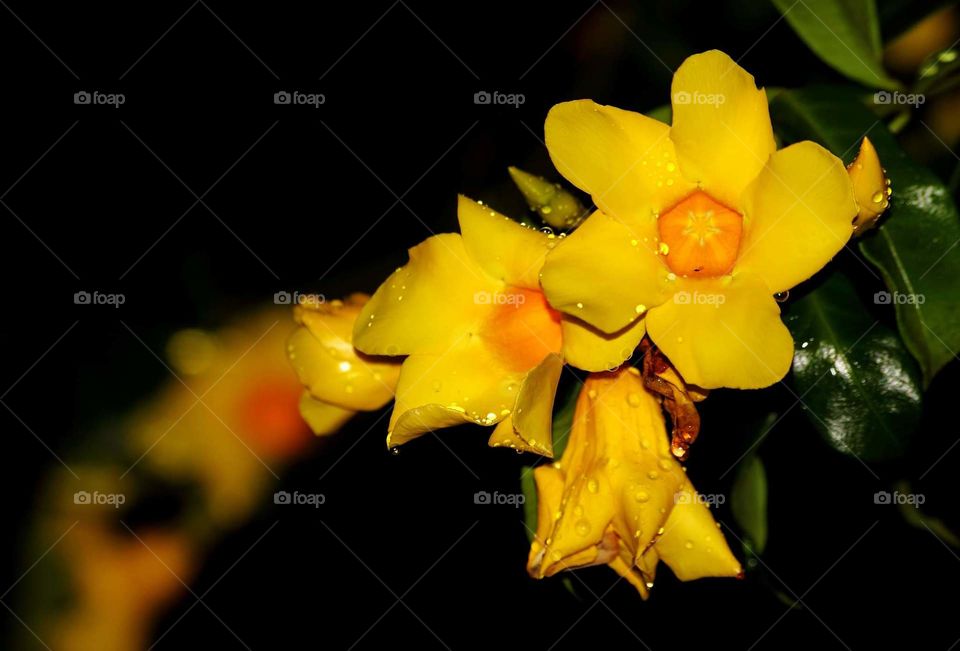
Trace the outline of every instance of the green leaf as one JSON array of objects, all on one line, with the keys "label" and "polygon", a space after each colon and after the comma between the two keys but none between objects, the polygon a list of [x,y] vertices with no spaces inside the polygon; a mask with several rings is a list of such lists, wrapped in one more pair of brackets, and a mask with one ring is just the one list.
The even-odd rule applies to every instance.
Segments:
[{"label": "green leaf", "polygon": [[669,104],[665,104],[654,108],[647,112],[646,113],[647,116],[668,125],[672,123],[672,106]]},{"label": "green leaf", "polygon": [[520,485],[521,483],[521,491],[524,496],[523,512],[524,514],[525,532],[529,542],[533,541],[537,526],[537,495],[535,481],[533,472],[534,466],[523,466],[521,470]]},{"label": "green leaf", "polygon": [[891,207],[877,228],[860,238],[859,249],[879,271],[887,287],[889,299],[895,310],[900,333],[910,351],[921,365],[925,387],[960,349],[960,302],[956,299],[960,280],[960,218],[948,188],[931,172],[910,159],[889,133],[849,90],[834,88],[812,88],[800,91],[784,91],[771,106],[771,112],[781,134],[787,133],[793,140],[811,139],[819,142],[842,158],[852,158],[862,137],[868,135],[875,146],[891,180],[894,193]]},{"label": "green leaf", "polygon": [[900,84],[886,74],[881,63],[882,48],[875,0],[773,0],[773,4],[779,9],[793,29],[818,57],[840,73],[873,88],[898,89]]},{"label": "green leaf", "polygon": [[867,461],[895,458],[903,454],[920,420],[922,391],[917,365],[894,332],[871,317],[848,279],[837,272],[830,274],[817,288],[792,303],[785,321],[794,337],[795,349],[793,364],[794,384],[814,425],[834,448]]},{"label": "green leaf", "polygon": [[767,524],[767,481],[763,464],[758,456],[750,454],[739,464],[731,491],[731,510],[736,521],[747,537],[752,552],[758,555],[762,553],[766,545],[768,529]]},{"label": "green leaf", "polygon": [[583,385],[582,380],[570,371],[562,375],[555,397],[552,421],[552,432],[554,459],[560,459],[563,455],[572,426],[576,403]]}]

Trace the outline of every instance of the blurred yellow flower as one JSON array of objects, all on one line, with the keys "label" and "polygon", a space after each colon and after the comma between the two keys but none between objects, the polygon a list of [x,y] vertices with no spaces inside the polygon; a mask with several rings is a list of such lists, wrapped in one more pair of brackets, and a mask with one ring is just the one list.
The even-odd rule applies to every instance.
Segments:
[{"label": "blurred yellow flower", "polygon": [[[152,627],[165,608],[169,607],[177,597],[188,590],[181,581],[191,580],[196,564],[189,541],[178,532],[157,528],[138,532],[139,539],[114,523],[97,521],[91,522],[83,521],[72,527],[57,551],[67,564],[73,594],[69,609],[56,619],[48,638],[53,648],[65,651],[99,649],[121,651],[133,651],[149,647]],[[70,525],[61,521],[64,530]]]},{"label": "blurred yellow flower", "polygon": [[355,293],[343,301],[335,300],[328,303],[306,303],[294,307],[294,318],[299,326],[289,338],[287,348],[288,356],[306,390],[301,397],[300,412],[316,435],[333,433],[358,411],[378,410],[392,400],[400,371],[399,361],[386,357],[375,358],[356,351],[352,343],[352,331],[358,315],[370,297],[364,294]]},{"label": "blurred yellow flower", "polygon": [[535,578],[543,578],[563,570],[605,563],[633,584],[644,599],[649,595],[659,560],[665,562],[679,579],[686,581],[704,577],[733,577],[741,575],[741,566],[731,552],[709,510],[704,496],[698,495],[671,452],[660,404],[645,388],[638,369],[631,367],[613,372],[590,374],[577,401],[569,442],[560,461],[534,469],[538,503],[537,531],[529,553],[528,572]]},{"label": "blurred yellow flower", "polygon": [[129,422],[127,442],[138,461],[167,479],[198,482],[209,511],[209,525],[234,523],[251,511],[274,475],[288,459],[302,452],[311,441],[310,431],[297,411],[303,389],[293,373],[284,353],[288,334],[288,309],[275,308],[241,319],[218,331],[184,330],[172,337],[166,353],[179,380],[171,380],[150,401],[135,411]]},{"label": "blurred yellow flower", "polygon": [[851,182],[840,159],[808,140],[777,151],[764,91],[756,88],[754,78],[719,50],[689,57],[678,69],[672,83],[673,125],[669,126],[643,115],[582,100],[559,104],[550,111],[545,124],[546,145],[557,168],[572,183],[590,194],[600,210],[550,253],[543,268],[542,284],[551,305],[612,334],[643,320],[650,336],[688,382],[702,387],[760,388],[783,378],[792,360],[793,344],[773,295],[787,291],[822,268],[849,240],[858,210]]},{"label": "blurred yellow flower", "polygon": [[607,336],[574,318],[563,317],[549,306],[539,286],[539,274],[546,254],[560,238],[521,225],[479,203],[460,196],[458,210],[461,234],[442,234],[431,237],[409,251],[410,260],[383,283],[363,310],[355,325],[353,343],[359,350],[371,355],[407,355],[401,370],[387,444],[396,447],[428,431],[467,422],[497,426],[490,443],[552,455],[550,423],[552,401],[564,359],[586,368],[613,368],[629,357],[643,333],[641,328],[631,327]]}]

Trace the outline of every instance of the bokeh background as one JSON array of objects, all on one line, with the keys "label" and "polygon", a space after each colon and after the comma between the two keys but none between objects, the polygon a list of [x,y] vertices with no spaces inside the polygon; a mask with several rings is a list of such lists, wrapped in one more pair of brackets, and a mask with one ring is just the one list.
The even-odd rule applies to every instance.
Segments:
[{"label": "bokeh background", "polygon": [[[951,397],[959,380],[955,363],[936,378],[918,443],[903,462],[867,467],[825,445],[788,391],[718,392],[703,410],[704,426],[688,468],[702,493],[728,493],[731,467],[753,441],[763,415],[788,412],[761,446],[769,482],[769,544],[745,580],[680,584],[665,571],[646,604],[606,567],[579,572],[569,591],[560,581],[533,582],[524,572],[527,542],[519,508],[474,504],[477,490],[518,493],[520,468],[533,459],[489,448],[481,428],[463,427],[425,437],[393,455],[386,450],[384,413],[362,414],[335,436],[315,440],[295,417],[297,385],[285,362],[283,340],[292,328],[288,306],[275,304],[276,292],[310,291],[332,298],[373,288],[427,235],[455,230],[458,191],[517,216],[528,210],[505,172],[510,164],[556,179],[541,141],[545,112],[556,102],[583,97],[644,112],[667,102],[672,71],[690,54],[715,47],[726,51],[766,86],[789,87],[842,81],[799,40],[769,2],[700,2],[466,3],[386,2],[243,5],[213,1],[52,5],[5,0],[0,8],[0,43],[5,117],[0,171],[4,357],[2,383],[4,553],[0,576],[4,649],[251,648],[383,648],[400,640],[420,648],[471,648],[493,644],[546,649],[618,644],[651,648],[712,643],[732,648],[861,648],[876,642],[948,649],[960,639],[950,587],[960,581],[954,482],[960,463]],[[960,40],[958,9],[944,2],[879,3],[889,71],[910,80],[926,55]],[[922,107],[923,122],[901,134],[909,151],[957,188],[960,95],[948,93]],[[927,496],[922,524],[872,498],[905,477],[920,478],[911,489]],[[273,503],[276,490],[325,495],[320,508]],[[520,107],[475,105],[475,92],[522,93]],[[274,104],[278,91],[324,94],[320,107]],[[74,104],[79,91],[124,94],[120,107]],[[120,507],[74,504],[77,491],[124,495]],[[74,303],[82,291],[123,295],[121,306]],[[895,39],[934,10],[942,12],[909,42]],[[715,512],[740,554],[728,507]]]}]

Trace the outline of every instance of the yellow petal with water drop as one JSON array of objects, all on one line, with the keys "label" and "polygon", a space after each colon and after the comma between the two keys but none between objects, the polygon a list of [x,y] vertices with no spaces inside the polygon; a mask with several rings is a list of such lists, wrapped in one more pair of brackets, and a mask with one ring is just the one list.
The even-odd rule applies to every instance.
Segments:
[{"label": "yellow petal with water drop", "polygon": [[552,416],[554,397],[563,367],[562,358],[555,353],[544,358],[540,365],[528,373],[521,386],[512,419],[515,432],[524,443],[529,450],[548,457],[553,457],[552,432]]},{"label": "yellow petal with water drop", "polygon": [[665,525],[663,534],[656,540],[655,547],[660,557],[681,581],[687,581],[707,577],[737,577],[743,572],[740,563],[734,556],[703,499],[698,499],[692,486],[687,484],[677,496],[676,502]]},{"label": "yellow petal with water drop", "polygon": [[510,286],[539,290],[539,274],[551,241],[546,234],[532,228],[526,227],[486,206],[461,195],[458,199],[458,215],[465,249],[470,258],[493,278]]},{"label": "yellow petal with water drop", "polygon": [[664,301],[668,295],[668,270],[657,251],[657,223],[652,215],[628,225],[601,212],[596,212],[575,231],[556,246],[547,257],[541,276],[541,283],[549,301],[554,308],[581,319],[607,333],[618,333],[638,318],[637,306],[653,307]]},{"label": "yellow petal with water drop", "polygon": [[573,316],[565,315],[561,324],[563,336],[563,352],[565,361],[572,366],[589,371],[600,371],[614,369],[632,356],[635,349],[645,334],[645,324],[643,319],[638,319],[618,332],[610,334],[604,332]]},{"label": "yellow petal with water drop", "polygon": [[357,318],[353,333],[353,344],[362,352],[373,355],[408,355],[415,351],[440,353],[448,349],[453,342],[477,326],[488,306],[476,298],[492,295],[502,289],[503,284],[492,277],[470,256],[459,233],[434,235],[409,250],[409,262],[389,276],[380,286]]},{"label": "yellow petal with water drop", "polygon": [[676,71],[671,85],[673,118],[669,136],[675,145],[680,169],[685,178],[698,184],[699,188],[723,204],[742,213],[741,196],[744,190],[758,174],[776,148],[765,91],[757,88],[754,78],[723,52],[713,50],[688,57]]},{"label": "yellow petal with water drop", "polygon": [[346,301],[333,301],[323,304],[299,305],[294,308],[294,318],[301,326],[292,333],[287,344],[288,356],[301,381],[314,398],[347,409],[362,411],[379,409],[392,400],[400,370],[399,361],[388,357],[371,357],[358,352],[351,343],[353,324],[368,297],[355,294]]}]

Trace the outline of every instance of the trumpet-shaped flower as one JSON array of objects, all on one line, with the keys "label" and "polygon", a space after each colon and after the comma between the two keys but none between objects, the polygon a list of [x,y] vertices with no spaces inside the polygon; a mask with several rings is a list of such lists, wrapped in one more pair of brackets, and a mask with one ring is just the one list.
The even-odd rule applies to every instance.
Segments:
[{"label": "trumpet-shaped flower", "polygon": [[392,400],[399,375],[400,365],[396,360],[382,357],[378,358],[362,354],[353,347],[352,340],[354,323],[370,297],[364,294],[356,293],[341,301],[303,303],[294,307],[294,319],[300,326],[290,336],[287,346],[288,356],[305,388],[300,401],[301,414],[316,435],[332,434],[357,412],[378,410]]},{"label": "trumpet-shaped flower", "polygon": [[551,456],[551,406],[564,359],[584,368],[604,369],[614,367],[630,356],[644,332],[634,324],[608,335],[577,319],[561,315],[548,304],[538,282],[545,256],[560,238],[524,226],[470,199],[460,196],[458,210],[461,234],[437,234],[409,250],[410,261],[386,279],[363,309],[354,327],[353,344],[368,355],[407,355],[402,366],[387,441],[389,447],[399,445],[428,431],[467,422],[497,426],[489,442],[495,446],[508,446]]},{"label": "trumpet-shaped flower", "polygon": [[656,566],[662,559],[683,582],[703,577],[739,577],[742,568],[727,545],[702,496],[698,495],[671,452],[660,402],[646,390],[637,369],[631,367],[614,372],[590,374],[578,398],[569,442],[560,461],[534,469],[538,500],[537,532],[529,553],[528,571],[535,579],[550,576],[562,570],[606,563],[624,577],[646,598],[654,581]]},{"label": "trumpet-shaped flower", "polygon": [[546,145],[558,170],[571,182],[590,194],[599,210],[549,255],[542,272],[542,284],[551,305],[606,332],[618,332],[643,318],[648,334],[688,382],[706,388],[760,388],[780,380],[788,370],[794,352],[791,336],[781,321],[775,294],[785,292],[823,267],[849,241],[858,209],[852,185],[841,161],[819,145],[806,140],[777,151],[763,89],[758,90],[752,77],[725,54],[712,51],[690,57],[676,71],[672,86],[673,124],[669,126],[643,115],[582,100],[556,105],[545,122]]}]

